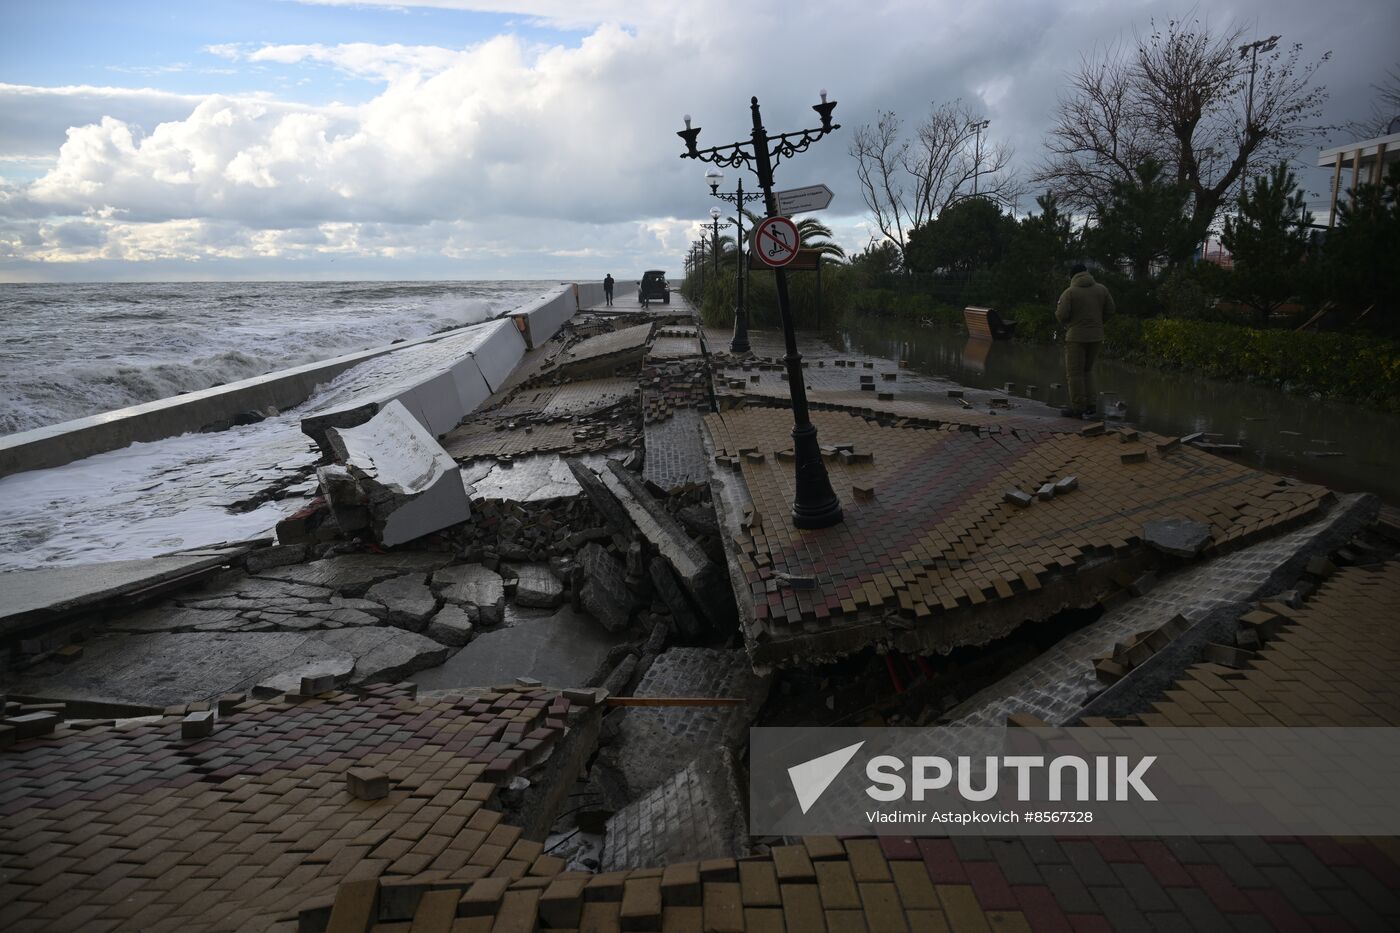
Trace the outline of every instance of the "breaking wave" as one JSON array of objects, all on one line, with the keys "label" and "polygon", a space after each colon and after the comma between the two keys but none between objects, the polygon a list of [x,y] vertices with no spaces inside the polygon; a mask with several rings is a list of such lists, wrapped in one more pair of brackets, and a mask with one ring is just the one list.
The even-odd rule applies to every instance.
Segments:
[{"label": "breaking wave", "polygon": [[542,290],[540,283],[522,282],[376,283],[221,283],[62,285],[0,285],[0,321],[5,337],[0,350],[0,434],[13,433],[193,391],[487,319],[515,307]]}]

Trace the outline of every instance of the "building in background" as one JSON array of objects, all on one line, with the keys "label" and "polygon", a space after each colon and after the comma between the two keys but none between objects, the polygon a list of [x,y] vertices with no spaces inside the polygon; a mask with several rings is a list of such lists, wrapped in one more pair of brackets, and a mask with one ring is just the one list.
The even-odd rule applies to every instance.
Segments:
[{"label": "building in background", "polygon": [[[1335,226],[1338,202],[1344,191],[1350,191],[1362,183],[1377,184],[1385,174],[1390,164],[1400,160],[1400,116],[1388,126],[1389,134],[1370,139],[1351,142],[1323,150],[1319,153],[1317,166],[1332,169],[1327,227]],[[1344,167],[1349,173],[1349,181],[1344,189],[1342,183]]]}]

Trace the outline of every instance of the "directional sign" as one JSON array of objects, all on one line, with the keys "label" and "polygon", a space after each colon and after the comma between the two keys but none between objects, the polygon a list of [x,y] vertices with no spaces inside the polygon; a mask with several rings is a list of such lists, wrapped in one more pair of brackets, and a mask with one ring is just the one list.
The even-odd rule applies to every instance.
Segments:
[{"label": "directional sign", "polygon": [[797,256],[800,244],[800,237],[796,226],[787,217],[771,217],[761,221],[755,231],[754,244],[754,251],[765,265],[777,268],[785,266]]},{"label": "directional sign", "polygon": [[778,212],[788,217],[794,214],[826,209],[833,198],[833,192],[824,183],[777,192]]}]

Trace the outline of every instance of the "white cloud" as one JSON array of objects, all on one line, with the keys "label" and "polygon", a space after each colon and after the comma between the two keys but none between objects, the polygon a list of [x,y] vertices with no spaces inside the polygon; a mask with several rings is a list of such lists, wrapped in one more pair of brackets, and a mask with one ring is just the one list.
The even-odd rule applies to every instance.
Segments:
[{"label": "white cloud", "polygon": [[351,43],[331,46],[316,44],[265,45],[255,48],[235,44],[209,46],[205,50],[232,61],[289,65],[310,62],[328,64],[354,76],[389,81],[402,79],[414,75],[434,74],[445,70],[457,61],[461,53],[455,50],[434,46],[391,44]]},{"label": "white cloud", "polygon": [[[977,5],[886,0],[860,5],[809,3],[799,14],[728,0],[706,4],[524,1],[443,3],[416,5],[452,6],[588,24],[577,44],[540,46],[506,34],[464,49],[394,43],[214,45],[205,50],[241,67],[324,65],[378,83],[377,94],[360,105],[319,107],[259,96],[181,95],[146,89],[0,86],[0,159],[52,160],[37,179],[0,183],[0,252],[13,260],[314,260],[318,257],[432,257],[448,268],[480,268],[484,274],[556,274],[564,263],[616,262],[616,268],[677,265],[710,205],[700,178],[706,166],[678,158],[680,114],[694,113],[704,147],[747,137],[749,95],[762,97],[764,122],[772,133],[810,126],[818,86],[831,89],[844,130],[779,167],[779,187],[826,181],[837,193],[827,219],[847,248],[862,248],[869,236],[847,149],[851,133],[880,107],[916,121],[932,101],[960,97],[982,104],[992,121],[990,139],[1011,141],[1027,163],[1032,160],[1058,88],[1082,51],[1112,39],[1166,7],[1150,2],[995,0]],[[1365,88],[1377,70],[1360,62],[1328,64],[1321,75],[1337,96]],[[1281,0],[1262,20],[1303,35],[1314,9],[1300,0]]]}]

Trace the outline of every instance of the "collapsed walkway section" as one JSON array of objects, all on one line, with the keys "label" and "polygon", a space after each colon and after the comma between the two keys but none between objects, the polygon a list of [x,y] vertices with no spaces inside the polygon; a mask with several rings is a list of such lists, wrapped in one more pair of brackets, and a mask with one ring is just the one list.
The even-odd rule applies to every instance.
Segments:
[{"label": "collapsed walkway section", "polygon": [[1157,519],[1184,519],[1203,526],[1209,540],[1201,553],[1212,557],[1288,529],[1318,514],[1332,499],[1328,490],[1257,472],[1157,436],[1105,429],[1101,423],[1073,432],[994,427],[836,410],[813,412],[827,469],[846,518],[833,528],[806,531],[793,528],[789,512],[794,493],[789,411],[745,406],[706,418],[714,452],[748,647],[756,664],[784,666],[834,658],[868,647],[923,654],[988,643],[1029,620],[1044,619],[1069,606],[1092,606],[1126,588],[1123,582],[1165,558],[1146,541],[1145,526]]}]

